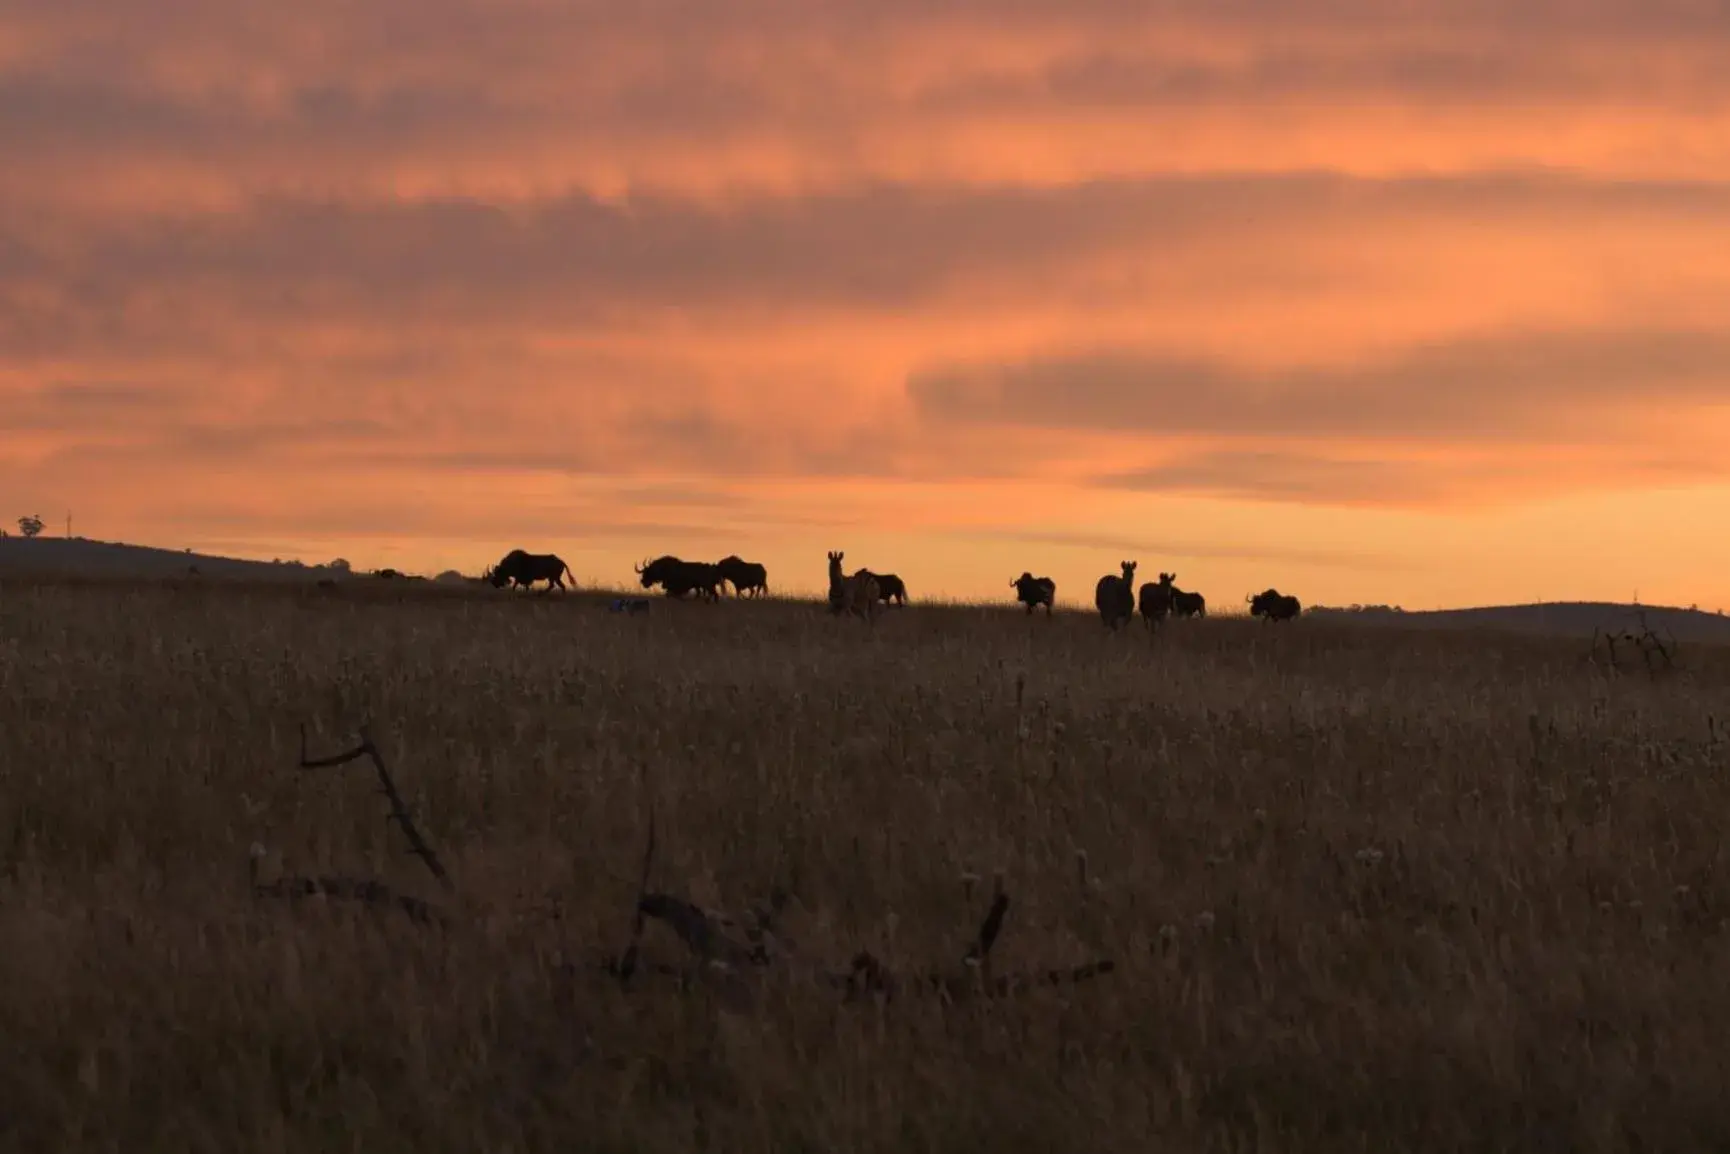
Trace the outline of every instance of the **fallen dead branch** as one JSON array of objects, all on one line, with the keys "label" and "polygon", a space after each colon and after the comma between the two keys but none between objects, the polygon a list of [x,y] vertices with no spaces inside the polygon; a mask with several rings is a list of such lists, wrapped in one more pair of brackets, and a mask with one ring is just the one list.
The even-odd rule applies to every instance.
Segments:
[{"label": "fallen dead branch", "polygon": [[831,983],[844,990],[849,997],[876,996],[891,998],[899,993],[934,994],[947,1000],[958,1001],[970,995],[998,998],[1026,993],[1039,988],[1079,983],[1115,971],[1115,962],[1105,959],[1066,969],[1053,969],[1031,973],[985,978],[936,973],[899,976],[885,969],[877,959],[866,951],[854,957],[851,970],[847,974],[832,976]]},{"label": "fallen dead branch", "polygon": [[250,880],[254,898],[274,898],[295,901],[314,896],[400,910],[418,923],[445,925],[445,914],[430,903],[395,891],[377,880],[335,876],[316,877],[285,875],[267,882],[259,881],[258,862],[263,855],[262,847],[255,846],[251,861]]},{"label": "fallen dead branch", "polygon": [[[653,811],[630,941],[622,955],[602,961],[602,969],[626,984],[640,971],[675,977],[682,988],[713,974],[733,976],[748,969],[770,970],[778,959],[770,944],[776,941],[772,925],[788,897],[777,889],[744,927],[725,915],[707,912],[688,900],[647,890],[655,844]],[[857,951],[846,971],[808,970],[820,984],[842,991],[849,1000],[865,997],[892,998],[900,994],[935,994],[951,1002],[971,996],[1005,997],[1045,987],[1079,983],[1114,971],[1115,963],[1105,958],[1074,967],[1048,969],[1022,974],[994,976],[989,973],[990,954],[1001,933],[1010,903],[999,874],[990,905],[957,970],[898,974],[866,950]],[[665,923],[693,955],[697,966],[684,968],[663,964],[645,968],[639,958],[645,925],[651,919]]]},{"label": "fallen dead branch", "polygon": [[1001,930],[1003,921],[1008,909],[1009,899],[1003,891],[1003,880],[1000,873],[995,880],[993,900],[971,946],[963,957],[963,965],[984,969],[988,964],[989,954]]},{"label": "fallen dead branch", "polygon": [[[992,901],[954,971],[894,973],[867,950],[855,953],[847,970],[837,972],[819,967],[782,965],[792,959],[792,945],[778,931],[777,923],[790,897],[779,886],[740,918],[705,909],[677,895],[650,889],[657,843],[656,813],[652,804],[627,943],[621,954],[604,959],[599,967],[627,987],[641,973],[673,978],[681,990],[718,979],[733,982],[746,973],[800,975],[842,992],[849,1000],[864,997],[891,998],[901,994],[935,994],[952,1001],[970,996],[1003,997],[1046,987],[1077,983],[1112,972],[1115,964],[1106,958],[1077,966],[998,976],[990,973],[990,955],[1001,933],[1010,904],[1000,873],[995,879]],[[254,897],[296,900],[317,896],[400,910],[419,923],[446,924],[446,916],[436,905],[397,892],[379,881],[342,876],[322,877],[286,876],[262,883],[256,874],[263,847],[255,847],[250,884]],[[411,850],[447,890],[455,890],[451,877],[417,827],[367,727],[360,728],[358,744],[345,752],[316,758],[309,754],[305,724],[301,726],[300,770],[306,771],[345,765],[363,758],[370,759],[390,808],[389,816],[403,831]],[[694,959],[695,966],[643,961],[642,952],[647,924],[652,921],[666,925]]]},{"label": "fallen dead branch", "polygon": [[379,749],[365,726],[359,729],[360,743],[346,752],[316,759],[309,757],[305,724],[300,725],[301,751],[299,766],[303,771],[344,765],[364,757],[370,758],[390,807],[389,819],[398,823],[410,845],[410,852],[421,858],[429,870],[448,891],[454,889],[454,884],[434,851],[415,826],[408,808],[389,773]]},{"label": "fallen dead branch", "polygon": [[991,976],[989,964],[991,950],[1000,935],[1010,902],[1000,873],[995,879],[992,901],[971,945],[963,956],[959,973],[929,972],[911,975],[896,975],[866,950],[856,954],[846,975],[834,975],[830,980],[844,990],[850,999],[865,996],[893,997],[902,992],[934,994],[951,1002],[971,996],[1006,997],[1042,987],[1077,983],[1114,971],[1114,961],[1102,959],[1079,966],[1011,975]]},{"label": "fallen dead branch", "polygon": [[[432,903],[398,892],[378,880],[345,876],[310,876],[284,875],[266,883],[259,879],[259,861],[264,855],[263,846],[254,845],[249,864],[250,888],[255,899],[273,898],[294,901],[314,897],[356,902],[374,907],[400,910],[418,923],[445,925],[445,915]],[[377,746],[365,727],[360,729],[360,743],[350,751],[316,759],[309,755],[305,723],[300,726],[301,750],[298,765],[303,771],[344,765],[364,757],[370,758],[390,807],[389,819],[401,826],[413,854],[421,858],[435,878],[449,891],[455,887],[436,853],[418,830]]]},{"label": "fallen dead branch", "polygon": [[603,968],[625,984],[638,972],[641,944],[647,920],[652,919],[665,923],[700,961],[732,969],[753,965],[766,965],[770,962],[774,919],[787,901],[784,892],[776,889],[766,904],[753,911],[751,921],[742,927],[727,915],[711,913],[684,898],[648,890],[656,844],[655,813],[651,804],[647,837],[629,943],[620,955],[603,963]]},{"label": "fallen dead branch", "polygon": [[638,956],[647,914],[645,906],[656,841],[655,811],[651,802],[649,813],[647,844],[642,865],[637,899],[633,911],[631,939],[626,949],[613,965],[613,971],[622,983],[628,983],[637,970]]}]

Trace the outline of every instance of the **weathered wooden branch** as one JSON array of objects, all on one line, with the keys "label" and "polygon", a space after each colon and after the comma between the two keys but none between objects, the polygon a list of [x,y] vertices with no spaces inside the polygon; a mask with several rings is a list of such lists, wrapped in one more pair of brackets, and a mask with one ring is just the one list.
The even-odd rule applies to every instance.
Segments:
[{"label": "weathered wooden branch", "polygon": [[988,962],[989,954],[1000,932],[1009,904],[1009,899],[1002,889],[1002,879],[1000,874],[996,880],[993,900],[972,944],[962,959],[965,966],[984,967]]},{"label": "weathered wooden branch", "polygon": [[306,897],[319,896],[400,910],[419,923],[445,925],[445,916],[436,907],[420,899],[398,893],[377,880],[335,876],[315,877],[284,875],[268,882],[260,881],[259,866],[266,853],[263,846],[255,843],[249,855],[248,872],[249,887],[255,899],[278,898],[293,901]]},{"label": "weathered wooden branch", "polygon": [[949,1001],[959,1001],[971,996],[998,998],[1026,993],[1038,988],[1075,984],[1113,972],[1116,964],[1110,959],[1103,959],[1073,967],[991,977],[982,975],[929,972],[901,975],[889,970],[868,950],[856,954],[847,973],[825,975],[826,983],[841,990],[849,999],[878,996],[888,999],[901,995],[935,995]]},{"label": "weathered wooden branch", "polygon": [[[768,902],[754,910],[752,920],[742,928],[724,914],[708,912],[685,898],[648,889],[655,846],[655,819],[651,806],[648,838],[634,910],[630,940],[622,954],[606,962],[604,968],[622,982],[629,982],[640,966],[641,943],[647,920],[653,919],[667,924],[695,957],[706,963],[718,963],[727,968],[767,965],[770,961],[769,944],[773,931],[773,922],[787,899],[780,889],[772,893]],[[743,940],[730,931],[743,930]]]},{"label": "weathered wooden branch", "polygon": [[[654,844],[653,814],[639,895],[634,912],[632,940],[623,955],[603,961],[603,970],[625,982],[642,970],[677,977],[681,989],[695,983],[714,970],[733,975],[748,966],[767,970],[775,960],[766,948],[773,935],[773,920],[788,899],[783,890],[774,890],[768,902],[753,911],[753,923],[744,928],[746,942],[728,933],[736,924],[724,915],[708,912],[684,898],[646,890]],[[996,876],[991,904],[957,971],[901,975],[889,970],[869,951],[858,951],[845,972],[806,970],[818,983],[840,991],[850,1000],[868,996],[894,997],[898,994],[934,994],[951,1001],[973,996],[1004,997],[1047,986],[1078,983],[1114,971],[1114,963],[1107,958],[1065,969],[1052,969],[1025,974],[990,976],[988,964],[991,951],[1001,932],[1010,903],[1000,874]],[[651,918],[667,923],[695,958],[698,965],[685,967],[643,966],[638,955],[645,920]]]},{"label": "weathered wooden branch", "polygon": [[366,725],[359,729],[360,744],[344,753],[318,758],[309,757],[306,728],[303,722],[300,727],[301,744],[300,769],[309,770],[341,766],[365,757],[370,758],[390,807],[389,818],[399,825],[410,845],[410,852],[421,858],[435,878],[448,890],[454,890],[454,884],[435,852],[416,827],[409,810],[389,773],[383,758]]},{"label": "weathered wooden branch", "polygon": [[695,955],[707,962],[717,960],[732,966],[760,963],[760,953],[726,934],[727,920],[712,916],[690,901],[663,893],[650,893],[641,898],[638,908],[640,913],[666,923]]},{"label": "weathered wooden branch", "polygon": [[377,880],[340,876],[326,877],[284,876],[267,883],[255,883],[251,889],[255,898],[280,898],[292,901],[313,896],[355,901],[367,905],[399,909],[416,922],[443,926],[446,922],[445,915],[433,905],[423,900],[396,892]]},{"label": "weathered wooden branch", "polygon": [[643,905],[649,896],[648,887],[656,844],[656,824],[654,807],[651,801],[649,808],[647,841],[641,869],[637,898],[633,908],[633,916],[630,940],[624,952],[610,963],[610,969],[622,983],[628,983],[637,970],[640,946],[645,927],[646,910]]},{"label": "weathered wooden branch", "polygon": [[[622,954],[604,960],[600,968],[626,985],[641,972],[669,976],[683,988],[749,968],[764,972],[779,971],[788,944],[778,935],[776,923],[790,898],[779,886],[738,921],[673,894],[649,890],[657,844],[656,811],[650,802],[647,834],[628,941]],[[900,993],[933,994],[952,1000],[973,996],[1004,997],[1047,986],[1078,983],[1114,971],[1114,962],[1104,959],[1069,968],[1001,976],[990,975],[988,961],[1011,904],[998,873],[990,905],[956,971],[894,974],[866,950],[856,954],[845,973],[801,966],[799,970],[852,999],[867,996],[892,997]],[[295,900],[316,895],[400,910],[418,922],[445,925],[445,916],[435,905],[396,892],[375,879],[284,876],[269,882],[260,882],[256,869],[263,847],[255,847],[250,881],[254,897]],[[301,770],[329,769],[369,757],[390,805],[389,817],[402,828],[412,850],[447,889],[454,888],[448,873],[416,826],[367,727],[361,727],[359,745],[342,753],[315,758],[309,754],[305,724],[301,725]],[[666,923],[697,961],[695,966],[645,962],[641,956],[643,935],[650,919]]]},{"label": "weathered wooden branch", "polygon": [[772,888],[767,900],[759,903],[751,909],[752,920],[743,928],[751,947],[752,960],[758,964],[769,964],[773,951],[791,952],[793,945],[778,930],[779,918],[790,898],[790,894],[779,886]]}]

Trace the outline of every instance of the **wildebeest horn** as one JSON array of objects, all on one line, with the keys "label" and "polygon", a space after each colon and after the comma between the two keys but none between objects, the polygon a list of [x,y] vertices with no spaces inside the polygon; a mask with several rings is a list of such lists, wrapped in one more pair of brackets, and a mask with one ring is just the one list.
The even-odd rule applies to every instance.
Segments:
[{"label": "wildebeest horn", "polygon": [[634,567],[634,571],[639,575],[645,572],[647,565],[647,560],[641,565]]}]

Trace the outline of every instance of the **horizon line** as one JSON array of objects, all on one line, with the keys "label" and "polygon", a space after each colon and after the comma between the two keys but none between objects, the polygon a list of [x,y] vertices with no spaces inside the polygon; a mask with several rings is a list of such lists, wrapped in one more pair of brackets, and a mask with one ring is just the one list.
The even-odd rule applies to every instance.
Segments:
[{"label": "horizon line", "polygon": [[[190,546],[174,547],[78,536],[39,534],[33,538],[9,532],[0,538],[8,542],[75,543],[193,557],[201,560],[269,568],[278,566],[346,574],[359,578],[371,578],[388,569],[405,577],[414,577],[433,583],[452,572],[470,582],[480,580],[479,574],[470,574],[451,567],[435,573],[393,566],[335,569],[327,562],[307,562],[297,557],[264,557],[202,552]],[[1727,611],[1722,607],[1702,608],[1698,601],[1688,605],[1641,602],[1636,591],[1633,599],[1627,602],[1590,598],[1520,601],[1413,608],[1390,602],[1312,603],[1304,609],[1338,612],[1383,612],[1405,614],[1463,613],[1489,610],[1594,605],[1633,609],[1661,609],[1723,617]],[[941,593],[919,596],[919,604],[970,607],[1018,606],[1019,601],[980,599]],[[612,594],[619,596],[660,595],[630,586],[609,584],[604,580],[588,584],[574,584],[571,592]],[[763,599],[785,602],[820,602],[824,595],[818,586],[793,585],[790,592],[777,592]],[[1209,607],[1209,616],[1230,616],[1243,602],[1227,599]],[[1069,601],[1061,610],[1087,612],[1091,608],[1086,601]]]}]

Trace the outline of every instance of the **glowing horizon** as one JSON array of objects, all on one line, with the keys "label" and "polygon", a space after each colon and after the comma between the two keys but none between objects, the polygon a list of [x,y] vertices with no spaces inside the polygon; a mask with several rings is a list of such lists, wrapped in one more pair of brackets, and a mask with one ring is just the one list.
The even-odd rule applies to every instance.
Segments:
[{"label": "glowing horizon", "polygon": [[257,556],[474,573],[513,546],[561,553],[585,579],[618,582],[647,553],[756,556],[788,591],[819,588],[825,550],[905,576],[915,597],[996,598],[1022,569],[1051,574],[1072,603],[1124,558],[1228,604],[1271,584],[1316,602],[1432,607],[1573,599],[1730,606],[1730,89],[1730,12],[1688,0],[1538,0],[1524,7],[1432,0],[1393,13],[1370,1],[962,0],[937,12],[902,0],[485,4],[469,0],[243,10],[211,0],[170,0],[145,12],[113,0],[52,9],[0,0],[0,488],[19,513],[71,510],[81,536]]}]

